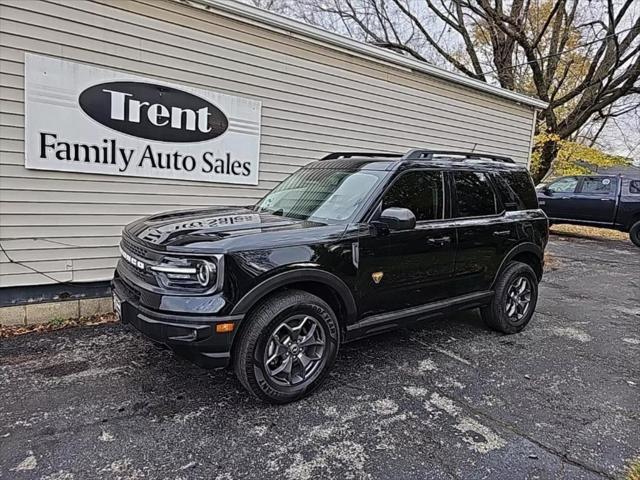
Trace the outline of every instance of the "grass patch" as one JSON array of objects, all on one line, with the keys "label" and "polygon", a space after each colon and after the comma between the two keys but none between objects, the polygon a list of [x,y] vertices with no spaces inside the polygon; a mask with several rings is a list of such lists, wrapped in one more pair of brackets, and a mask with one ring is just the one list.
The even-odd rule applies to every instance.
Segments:
[{"label": "grass patch", "polygon": [[640,456],[634,460],[632,460],[626,472],[625,479],[628,480],[640,480]]},{"label": "grass patch", "polygon": [[49,321],[48,323],[24,326],[0,326],[0,339],[5,338],[32,333],[38,333],[49,332],[67,328],[88,325],[96,325],[116,322],[117,318],[113,312],[106,314],[102,314],[89,317],[83,317],[76,319],[64,319],[57,317]]},{"label": "grass patch", "polygon": [[49,325],[53,327],[58,327],[62,326],[65,322],[65,319],[61,317],[56,317],[54,318],[48,322]]},{"label": "grass patch", "polygon": [[563,224],[551,226],[550,232],[553,234],[585,238],[596,239],[616,240],[629,241],[629,234],[614,230],[592,227]]}]

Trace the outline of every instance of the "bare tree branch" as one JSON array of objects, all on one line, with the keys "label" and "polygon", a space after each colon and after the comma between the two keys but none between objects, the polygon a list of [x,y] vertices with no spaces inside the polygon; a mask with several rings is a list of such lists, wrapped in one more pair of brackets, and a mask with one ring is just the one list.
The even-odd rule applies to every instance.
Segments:
[{"label": "bare tree branch", "polygon": [[[337,28],[343,33],[410,56],[421,61],[432,61],[473,78],[532,95],[549,103],[549,107],[540,112],[538,128],[562,139],[587,137],[592,144],[615,120],[638,114],[640,87],[640,8],[637,0],[428,0],[251,0],[269,8],[286,3],[290,11],[298,8],[300,17],[319,21],[313,12],[324,14],[323,27]],[[557,148],[550,139],[542,146],[541,175],[545,174],[553,160]]]},{"label": "bare tree branch", "polygon": [[474,72],[466,67],[465,65],[443,49],[432,37],[428,32],[420,20],[412,13],[408,9],[400,0],[394,0],[399,9],[412,21],[421,32],[425,38],[439,54],[460,71],[471,77],[478,79],[483,79]]}]

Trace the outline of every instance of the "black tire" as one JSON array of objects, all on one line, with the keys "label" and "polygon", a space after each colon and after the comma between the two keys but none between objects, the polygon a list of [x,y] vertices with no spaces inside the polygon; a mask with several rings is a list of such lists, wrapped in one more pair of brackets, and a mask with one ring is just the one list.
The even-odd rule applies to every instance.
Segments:
[{"label": "black tire", "polygon": [[[529,265],[519,262],[511,262],[502,272],[495,285],[495,293],[491,303],[480,310],[484,321],[491,329],[508,334],[520,332],[529,322],[535,310],[538,297],[538,280],[536,274]],[[520,290],[516,288],[524,283],[530,291],[526,311],[521,305],[525,303],[526,295],[515,299],[511,296]],[[515,309],[511,316],[512,307]]]},{"label": "black tire", "polygon": [[640,221],[638,221],[632,225],[629,234],[631,241],[638,247],[640,247]]},{"label": "black tire", "polygon": [[[307,395],[321,385],[335,361],[338,352],[340,340],[340,328],[335,314],[329,305],[320,298],[305,291],[288,290],[274,295],[262,303],[246,317],[233,351],[234,370],[241,384],[254,396],[269,403],[282,404],[297,400]],[[310,327],[314,327],[308,347],[295,341],[308,339]],[[301,326],[297,334],[290,327],[289,323]],[[273,367],[272,373],[283,367],[283,371],[273,376],[268,369]],[[267,364],[267,359],[275,355],[275,360]],[[288,341],[281,342],[283,336],[288,334]],[[299,348],[294,350],[296,342]],[[308,362],[303,368],[303,361]],[[284,368],[291,364],[291,368]]]}]

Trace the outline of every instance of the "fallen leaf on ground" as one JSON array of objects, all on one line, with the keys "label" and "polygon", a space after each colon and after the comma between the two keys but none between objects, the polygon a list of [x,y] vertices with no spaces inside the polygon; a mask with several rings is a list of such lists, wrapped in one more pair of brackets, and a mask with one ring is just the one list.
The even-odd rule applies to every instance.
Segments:
[{"label": "fallen leaf on ground", "polygon": [[49,332],[62,329],[86,325],[95,325],[118,322],[118,320],[114,313],[106,313],[92,316],[53,322],[32,325],[0,326],[0,338],[5,338],[32,333],[36,333]]}]

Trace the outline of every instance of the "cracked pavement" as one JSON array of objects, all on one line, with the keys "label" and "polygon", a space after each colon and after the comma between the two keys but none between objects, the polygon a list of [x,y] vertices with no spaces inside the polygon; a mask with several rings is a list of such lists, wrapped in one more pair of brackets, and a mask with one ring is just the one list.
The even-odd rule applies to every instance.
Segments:
[{"label": "cracked pavement", "polygon": [[539,309],[526,331],[508,337],[485,329],[477,312],[465,312],[344,346],[328,382],[310,398],[283,407],[266,406],[246,395],[230,371],[203,371],[116,324],[70,329],[45,334],[32,334],[0,341],[0,479],[225,479],[248,478],[309,479],[313,478],[376,479],[481,479],[546,478],[591,479],[619,477],[629,459],[640,453],[640,251],[628,242],[553,237],[548,250],[555,259],[541,286]]}]

